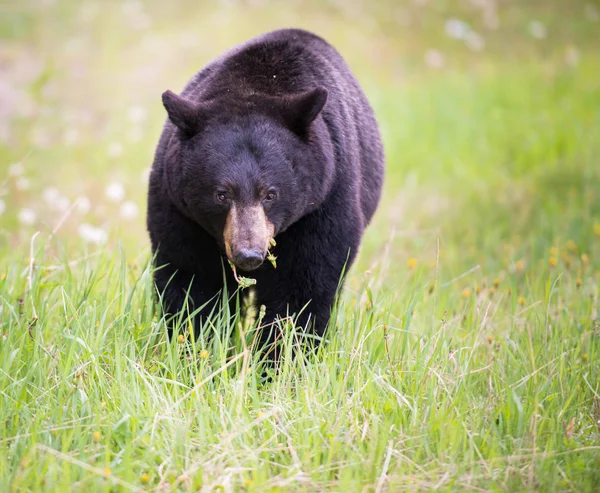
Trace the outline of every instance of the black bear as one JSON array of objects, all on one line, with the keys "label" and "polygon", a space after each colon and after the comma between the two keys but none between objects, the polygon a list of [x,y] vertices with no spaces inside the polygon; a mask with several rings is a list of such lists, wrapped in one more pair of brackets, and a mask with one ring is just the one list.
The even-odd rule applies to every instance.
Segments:
[{"label": "black bear", "polygon": [[[187,303],[193,307],[205,306],[196,318],[196,331],[226,285],[231,294],[237,287],[233,271],[227,264],[227,258],[240,275],[255,279],[255,302],[267,308],[261,324],[272,329],[277,318],[298,315],[296,323],[314,335],[323,336],[343,273],[354,261],[363,233],[379,203],[384,173],[384,153],[374,113],[355,78],[339,53],[321,37],[300,29],[284,29],[261,35],[226,52],[195,75],[179,96],[168,90],[161,97],[168,116],[155,155],[149,182],[147,225],[155,260],[154,282],[162,297],[166,313],[175,314]],[[274,341],[274,331],[263,329],[262,346]],[[277,256],[276,267],[264,259],[268,253]]]}]

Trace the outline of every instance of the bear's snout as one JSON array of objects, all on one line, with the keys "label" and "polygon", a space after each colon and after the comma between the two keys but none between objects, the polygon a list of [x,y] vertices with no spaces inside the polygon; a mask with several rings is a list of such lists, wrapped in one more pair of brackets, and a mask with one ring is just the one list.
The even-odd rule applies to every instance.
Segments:
[{"label": "bear's snout", "polygon": [[234,252],[232,261],[236,266],[245,271],[249,271],[253,270],[257,268],[263,263],[264,257],[263,252],[255,249],[242,249],[237,252]]},{"label": "bear's snout", "polygon": [[246,271],[254,270],[261,265],[266,255],[271,239],[274,234],[274,226],[268,219],[261,204],[245,206],[233,203],[226,220],[223,236],[227,257],[239,268]]}]

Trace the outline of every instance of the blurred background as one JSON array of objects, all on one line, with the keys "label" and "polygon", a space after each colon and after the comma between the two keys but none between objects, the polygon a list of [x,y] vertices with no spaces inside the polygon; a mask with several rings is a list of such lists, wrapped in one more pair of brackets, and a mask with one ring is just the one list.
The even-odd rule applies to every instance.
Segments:
[{"label": "blurred background", "polygon": [[530,0],[387,0],[269,1],[265,0],[175,1],[8,0],[0,8],[0,251],[5,259],[12,250],[25,259],[33,232],[54,233],[65,252],[125,246],[129,257],[149,254],[145,225],[145,205],[148,171],[165,116],[159,95],[167,88],[177,92],[198,69],[229,47],[268,30],[285,27],[304,27],[326,38],[344,55],[374,106],[383,133],[388,161],[384,200],[365,241],[361,261],[366,267],[385,249],[391,260],[411,269],[432,267],[440,258],[451,276],[474,264],[493,266],[567,260],[556,248],[576,245],[574,259],[590,252],[599,233],[600,69],[600,8],[598,2]]}]

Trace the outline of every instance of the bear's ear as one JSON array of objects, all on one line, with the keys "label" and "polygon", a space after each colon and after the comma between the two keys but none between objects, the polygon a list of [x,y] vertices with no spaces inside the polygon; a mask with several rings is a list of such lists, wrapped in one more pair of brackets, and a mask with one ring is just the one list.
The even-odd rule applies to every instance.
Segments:
[{"label": "bear's ear", "polygon": [[162,94],[162,101],[171,122],[181,130],[184,135],[190,137],[198,133],[201,129],[201,106],[185,99],[168,90]]},{"label": "bear's ear", "polygon": [[305,136],[311,124],[317,117],[323,109],[327,101],[328,91],[324,88],[319,87],[291,96],[285,98],[282,110],[282,115],[288,128],[301,136]]}]

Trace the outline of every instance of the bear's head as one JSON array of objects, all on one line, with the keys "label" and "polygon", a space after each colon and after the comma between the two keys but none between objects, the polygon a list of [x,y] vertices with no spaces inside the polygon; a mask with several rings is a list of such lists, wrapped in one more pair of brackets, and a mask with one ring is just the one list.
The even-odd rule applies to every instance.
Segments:
[{"label": "bear's head", "polygon": [[230,94],[205,101],[192,102],[167,90],[162,97],[171,123],[176,127],[169,143],[169,157],[165,166],[165,177],[172,201],[182,212],[212,235],[231,261],[241,270],[250,271],[261,265],[267,253],[271,239],[314,210],[324,201],[332,185],[334,173],[333,146],[321,114],[329,96],[326,89],[317,88],[304,92],[282,96],[251,94],[243,98]]}]

